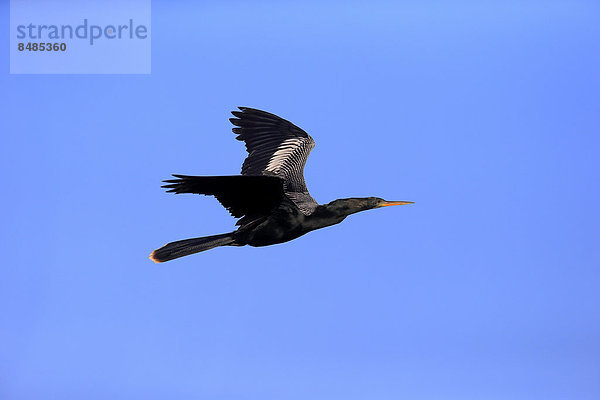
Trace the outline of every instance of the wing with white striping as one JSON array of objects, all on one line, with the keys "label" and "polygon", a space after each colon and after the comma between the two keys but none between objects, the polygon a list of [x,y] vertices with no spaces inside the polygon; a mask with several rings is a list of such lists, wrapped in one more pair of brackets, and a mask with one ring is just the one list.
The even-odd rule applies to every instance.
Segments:
[{"label": "wing with white striping", "polygon": [[237,127],[232,129],[237,135],[237,139],[245,142],[248,155],[242,166],[242,175],[274,175],[284,179],[284,191],[287,197],[294,202],[303,213],[307,215],[311,214],[318,205],[308,192],[303,175],[303,170],[309,154],[315,144],[313,140],[306,132],[289,122],[273,114],[260,110],[244,107],[239,107],[240,111],[231,112],[236,117],[229,120]]}]

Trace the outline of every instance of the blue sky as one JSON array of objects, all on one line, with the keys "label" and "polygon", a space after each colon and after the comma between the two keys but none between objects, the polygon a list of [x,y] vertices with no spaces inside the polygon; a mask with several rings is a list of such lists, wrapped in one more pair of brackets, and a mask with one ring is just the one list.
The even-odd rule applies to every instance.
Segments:
[{"label": "blue sky", "polygon": [[[3,51],[0,98],[3,129],[0,163],[3,172],[0,286],[0,393],[3,399],[414,399],[596,399],[600,397],[600,256],[598,251],[600,187],[600,6],[593,1],[423,2],[327,3],[154,1],[152,7],[152,75],[8,75],[8,51]],[[286,244],[262,248],[221,248],[156,266],[146,256],[168,241],[231,231],[235,222],[214,198],[165,194],[159,184],[172,173],[207,175],[238,174],[245,152],[230,130],[229,111],[240,105],[261,108],[285,117],[309,132],[317,143],[304,172],[312,195],[321,204],[340,197],[369,196],[415,201],[415,205],[375,210],[351,216],[340,225],[318,231]],[[3,20],[8,21],[8,1],[0,7]],[[0,41],[8,49],[8,31],[2,31]]]}]

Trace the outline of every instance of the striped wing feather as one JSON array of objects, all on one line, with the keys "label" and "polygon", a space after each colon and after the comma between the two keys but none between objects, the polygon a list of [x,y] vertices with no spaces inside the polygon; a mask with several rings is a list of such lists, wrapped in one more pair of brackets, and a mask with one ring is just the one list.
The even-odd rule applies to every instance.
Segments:
[{"label": "striped wing feather", "polygon": [[281,177],[284,181],[283,189],[286,196],[295,203],[302,212],[307,215],[311,214],[318,204],[310,195],[306,186],[303,174],[304,167],[311,150],[315,145],[314,140],[304,131],[288,121],[268,112],[245,107],[239,107],[240,111],[231,112],[236,118],[229,119],[236,127],[232,130],[237,135],[236,139],[245,142],[248,155],[242,166],[242,175],[263,175]]}]

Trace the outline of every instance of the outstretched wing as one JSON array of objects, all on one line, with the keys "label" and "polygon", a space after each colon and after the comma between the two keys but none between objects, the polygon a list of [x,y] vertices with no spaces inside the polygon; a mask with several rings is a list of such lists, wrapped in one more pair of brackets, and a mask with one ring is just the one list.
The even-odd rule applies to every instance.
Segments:
[{"label": "outstretched wing", "polygon": [[303,171],[307,158],[315,143],[311,137],[304,131],[288,121],[268,112],[245,107],[239,107],[240,111],[231,112],[236,117],[229,120],[236,126],[232,131],[237,134],[236,139],[244,141],[249,155],[244,162],[242,168],[242,175],[260,175],[281,177],[284,181],[283,189],[286,196],[306,215],[310,215],[319,204],[310,196],[304,180]]},{"label": "outstretched wing", "polygon": [[191,193],[215,196],[220,203],[236,218],[266,214],[280,203],[284,197],[283,186],[283,179],[273,176],[198,176],[172,175],[178,179],[165,180],[166,185],[161,186],[174,193]]}]

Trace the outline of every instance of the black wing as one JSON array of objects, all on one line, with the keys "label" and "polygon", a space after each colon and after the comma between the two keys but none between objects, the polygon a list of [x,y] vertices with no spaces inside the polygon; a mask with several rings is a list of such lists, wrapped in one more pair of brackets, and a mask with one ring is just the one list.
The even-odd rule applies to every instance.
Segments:
[{"label": "black wing", "polygon": [[178,193],[191,193],[215,196],[220,203],[235,217],[266,215],[284,199],[283,185],[283,179],[273,176],[198,176],[172,175],[179,179],[165,180],[166,184],[161,187],[169,189],[168,192]]},{"label": "black wing", "polygon": [[242,175],[253,175],[274,176],[282,178],[284,182],[283,190],[285,194],[304,214],[308,215],[312,213],[318,204],[309,194],[303,175],[303,170],[309,154],[315,144],[314,140],[304,131],[288,121],[268,112],[245,107],[239,107],[240,111],[231,112],[236,117],[229,120],[237,127],[232,129],[237,135],[237,139],[245,142],[248,155],[242,166]]}]

